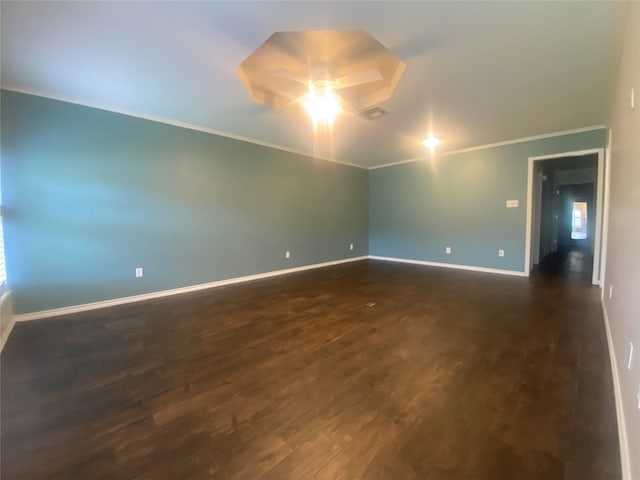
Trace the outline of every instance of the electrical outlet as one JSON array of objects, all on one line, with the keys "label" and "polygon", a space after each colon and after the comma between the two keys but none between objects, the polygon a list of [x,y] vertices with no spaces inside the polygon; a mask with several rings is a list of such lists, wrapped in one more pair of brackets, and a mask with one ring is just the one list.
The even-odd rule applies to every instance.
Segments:
[{"label": "electrical outlet", "polygon": [[630,370],[632,369],[633,362],[634,346],[632,342],[629,342],[628,352],[627,359],[627,369]]},{"label": "electrical outlet", "polygon": [[500,257],[504,257],[505,253],[503,249],[499,249],[498,252],[498,256]]},{"label": "electrical outlet", "polygon": [[446,247],[445,249],[445,253],[447,254],[451,254],[451,247]]},{"label": "electrical outlet", "polygon": [[135,276],[136,278],[140,278],[143,277],[143,268],[141,267],[137,267],[135,270]]},{"label": "electrical outlet", "polygon": [[288,259],[289,259],[291,255],[290,251],[286,251],[285,254],[285,258]]},{"label": "electrical outlet", "polygon": [[349,244],[349,248],[352,252],[354,250],[354,246],[353,243],[351,243]]},{"label": "electrical outlet", "polygon": [[613,287],[613,285],[610,285],[609,290],[609,299],[612,299]]}]

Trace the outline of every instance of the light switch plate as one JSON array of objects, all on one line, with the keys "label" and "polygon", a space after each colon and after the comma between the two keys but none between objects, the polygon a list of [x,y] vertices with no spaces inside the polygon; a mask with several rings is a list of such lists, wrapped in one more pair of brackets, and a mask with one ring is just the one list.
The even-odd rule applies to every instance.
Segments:
[{"label": "light switch plate", "polygon": [[519,205],[519,200],[507,200],[506,203],[506,207],[509,208],[517,208]]}]

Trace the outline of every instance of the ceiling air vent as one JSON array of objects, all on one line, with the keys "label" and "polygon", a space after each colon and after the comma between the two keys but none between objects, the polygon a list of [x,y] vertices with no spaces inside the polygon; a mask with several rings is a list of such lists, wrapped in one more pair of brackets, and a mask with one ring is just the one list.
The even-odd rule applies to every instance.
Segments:
[{"label": "ceiling air vent", "polygon": [[361,112],[361,116],[362,116],[368,119],[373,120],[380,118],[389,114],[389,112],[379,107],[372,107],[372,108],[365,110]]}]

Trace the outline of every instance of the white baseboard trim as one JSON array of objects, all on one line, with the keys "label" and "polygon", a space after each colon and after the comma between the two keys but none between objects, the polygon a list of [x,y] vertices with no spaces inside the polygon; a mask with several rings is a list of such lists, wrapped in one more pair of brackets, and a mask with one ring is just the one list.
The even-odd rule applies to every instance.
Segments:
[{"label": "white baseboard trim", "polygon": [[367,256],[359,256],[350,258],[273,271],[257,274],[233,278],[201,284],[161,291],[84,304],[28,313],[15,315],[13,317],[14,322],[21,322],[42,319],[92,310],[130,303],[148,300],[218,287],[274,277],[302,271],[321,268],[346,263],[367,259]]},{"label": "white baseboard trim", "polygon": [[405,263],[426,266],[464,270],[514,276],[527,277],[527,274],[523,271],[517,271],[496,269],[483,267],[435,262],[416,260],[390,257],[376,256],[369,255],[369,259],[401,263]]},{"label": "white baseboard trim", "polygon": [[[8,325],[0,338],[0,353],[1,353],[15,325],[15,316],[9,312],[8,317]],[[9,301],[11,291],[5,291],[0,298],[0,310],[1,310],[5,301]]]},{"label": "white baseboard trim", "polygon": [[605,302],[601,298],[601,304],[604,320],[609,353],[614,390],[619,442],[622,476],[622,480],[631,480],[631,469],[630,458],[623,405],[620,381],[614,345],[611,333],[609,320]]}]

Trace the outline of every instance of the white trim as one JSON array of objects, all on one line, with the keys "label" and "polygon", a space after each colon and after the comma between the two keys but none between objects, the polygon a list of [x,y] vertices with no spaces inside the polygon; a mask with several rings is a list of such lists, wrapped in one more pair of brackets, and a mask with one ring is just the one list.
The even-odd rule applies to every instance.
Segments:
[{"label": "white trim", "polygon": [[544,155],[528,157],[536,161],[541,160],[545,160],[557,158],[574,157],[579,156],[590,155],[588,154],[598,153],[598,151],[604,149],[601,147],[594,148],[574,151],[563,152]]},{"label": "white trim", "polygon": [[534,162],[544,160],[557,158],[576,157],[592,154],[597,154],[598,158],[598,173],[595,191],[596,203],[596,222],[595,229],[594,252],[592,284],[596,285],[600,285],[601,243],[603,216],[603,197],[604,187],[603,183],[604,175],[604,148],[589,149],[557,153],[538,156],[528,157],[527,200],[525,240],[525,253],[524,270],[527,276],[530,276],[531,264],[531,258],[533,206],[533,182]]},{"label": "white trim", "polygon": [[606,125],[595,125],[593,126],[585,127],[543,134],[504,141],[473,147],[451,151],[446,153],[446,155],[450,155],[491,148],[532,141],[566,135],[605,129]]},{"label": "white trim", "polygon": [[[5,331],[2,335],[0,339],[0,351],[1,353],[15,325],[15,317],[10,311],[9,314],[8,325]],[[9,289],[2,294],[0,298],[0,310],[2,307],[3,303],[9,299],[11,292]]]},{"label": "white trim", "polygon": [[631,470],[630,455],[626,427],[621,388],[616,356],[605,301],[601,298],[601,304],[603,315],[608,346],[614,390],[616,413],[618,430],[622,480],[631,480]]},{"label": "white trim", "polygon": [[[579,133],[606,129],[606,125],[594,125],[596,126],[585,127],[573,129],[550,133],[504,141],[445,152],[439,154],[439,156],[446,156],[469,152],[504,146],[532,141]],[[415,158],[399,161],[372,167],[369,167],[369,170],[384,168],[409,163],[417,162],[425,160],[429,158],[428,156],[423,156]]]},{"label": "white trim", "polygon": [[14,315],[15,322],[21,322],[65,315],[97,309],[159,298],[229,285],[248,282],[308,270],[320,268],[367,259],[367,256],[362,256],[344,259],[267,272],[263,273],[233,278],[201,284],[161,291],[84,304],[65,307],[23,314]]},{"label": "white trim", "polygon": [[597,181],[595,186],[596,202],[596,219],[594,245],[594,257],[592,273],[592,284],[597,285],[601,285],[601,264],[603,255],[602,250],[602,237],[603,213],[604,183],[604,165],[605,163],[604,148],[599,148],[598,153]]},{"label": "white trim", "polygon": [[[163,117],[125,110],[111,106],[84,101],[62,95],[57,95],[35,90],[22,88],[12,85],[3,84],[0,88],[8,91],[30,95],[64,102],[111,112],[164,124],[211,134],[246,142],[307,157],[367,170],[372,170],[421,161],[428,159],[428,155],[370,167],[326,157],[318,156],[311,153],[219,130],[170,119]],[[560,136],[597,130],[605,129],[606,125],[591,126],[526,137],[444,152],[438,155],[445,156],[497,147]]]},{"label": "white trim", "polygon": [[533,219],[533,193],[534,161],[533,157],[528,159],[527,188],[526,223],[525,230],[525,247],[524,270],[526,276],[530,276],[531,264],[531,255],[532,233],[533,227],[532,223]]},{"label": "white trim", "polygon": [[404,263],[411,264],[444,268],[464,270],[513,276],[526,277],[525,272],[519,271],[497,269],[491,268],[457,264],[453,264],[436,262],[390,257],[376,256],[369,255],[368,259],[393,262],[398,263]]},{"label": "white trim", "polygon": [[219,130],[148,114],[125,110],[115,107],[83,101],[69,97],[50,94],[44,92],[16,87],[9,85],[2,85],[1,89],[13,92],[35,96],[77,105],[124,115],[173,126],[206,133],[241,141],[295,154],[307,157],[367,170],[367,167],[326,157],[315,155],[311,153],[239,135]]},{"label": "white trim", "polygon": [[431,157],[425,156],[420,156],[422,157],[418,157],[410,159],[379,165],[373,166],[368,168],[369,170],[373,170],[385,168],[409,163],[414,163],[426,160],[427,160]]},{"label": "white trim", "polygon": [[604,165],[605,163],[604,171],[605,181],[603,205],[602,245],[601,250],[602,254],[601,259],[600,276],[601,298],[604,298],[604,292],[606,280],[606,265],[607,261],[609,212],[611,175],[612,130],[608,129],[608,137],[607,146],[605,150]]}]

